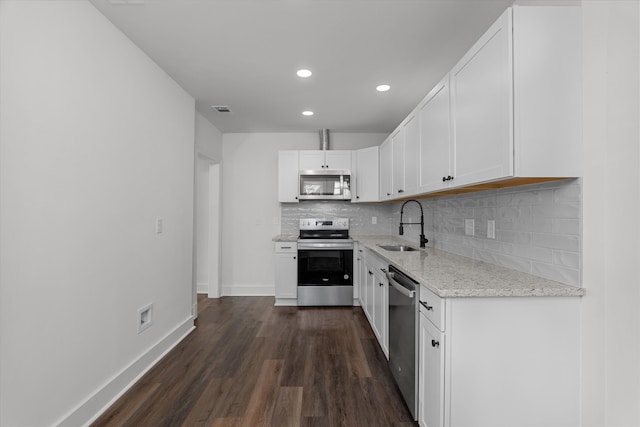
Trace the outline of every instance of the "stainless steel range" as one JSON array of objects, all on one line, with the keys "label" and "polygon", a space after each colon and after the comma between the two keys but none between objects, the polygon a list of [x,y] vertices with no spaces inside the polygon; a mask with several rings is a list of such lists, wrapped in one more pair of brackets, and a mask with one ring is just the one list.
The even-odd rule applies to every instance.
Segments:
[{"label": "stainless steel range", "polygon": [[298,277],[297,302],[299,306],[353,306],[353,241],[349,236],[349,218],[313,218],[311,219],[300,219],[300,232],[298,240]]}]

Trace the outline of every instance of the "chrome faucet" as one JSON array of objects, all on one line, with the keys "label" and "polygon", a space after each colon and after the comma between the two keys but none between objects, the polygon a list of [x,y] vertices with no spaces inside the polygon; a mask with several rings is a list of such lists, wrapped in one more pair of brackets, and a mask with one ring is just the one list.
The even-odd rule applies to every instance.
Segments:
[{"label": "chrome faucet", "polygon": [[[423,208],[420,202],[414,199],[411,199],[404,202],[401,208],[400,219],[399,231],[399,235],[404,235],[404,230],[403,225],[420,224],[421,228],[420,241],[420,247],[425,249],[425,245],[429,240],[425,237],[424,230],[424,217]],[[405,205],[410,202],[414,202],[418,204],[421,212],[421,216],[420,223],[415,222],[407,223],[402,220],[403,216],[403,212]]]}]

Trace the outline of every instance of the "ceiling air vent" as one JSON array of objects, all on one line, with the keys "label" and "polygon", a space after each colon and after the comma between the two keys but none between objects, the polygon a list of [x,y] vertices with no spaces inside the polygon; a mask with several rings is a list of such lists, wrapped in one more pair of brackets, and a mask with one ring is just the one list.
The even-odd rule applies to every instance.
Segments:
[{"label": "ceiling air vent", "polygon": [[231,111],[229,107],[227,106],[221,106],[223,105],[215,106],[210,107],[214,109],[218,112],[221,113],[230,113]]}]

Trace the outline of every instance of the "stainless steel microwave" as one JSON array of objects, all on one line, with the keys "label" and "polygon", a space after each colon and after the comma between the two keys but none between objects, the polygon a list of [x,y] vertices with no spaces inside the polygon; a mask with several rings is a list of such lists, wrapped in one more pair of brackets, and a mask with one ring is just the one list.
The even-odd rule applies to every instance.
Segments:
[{"label": "stainless steel microwave", "polygon": [[351,180],[350,171],[346,170],[305,170],[299,172],[299,200],[351,200],[351,188],[350,190]]}]

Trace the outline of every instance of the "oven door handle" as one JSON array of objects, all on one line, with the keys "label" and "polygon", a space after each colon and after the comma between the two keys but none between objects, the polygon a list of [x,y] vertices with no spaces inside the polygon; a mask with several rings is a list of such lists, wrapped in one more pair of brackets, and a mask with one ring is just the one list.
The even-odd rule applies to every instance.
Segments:
[{"label": "oven door handle", "polygon": [[413,299],[415,295],[415,291],[407,289],[407,288],[402,285],[394,279],[394,273],[388,272],[387,271],[386,275],[389,282],[396,290],[405,296],[411,299]]},{"label": "oven door handle", "polygon": [[353,244],[331,243],[318,243],[306,244],[298,241],[298,250],[353,250]]}]

